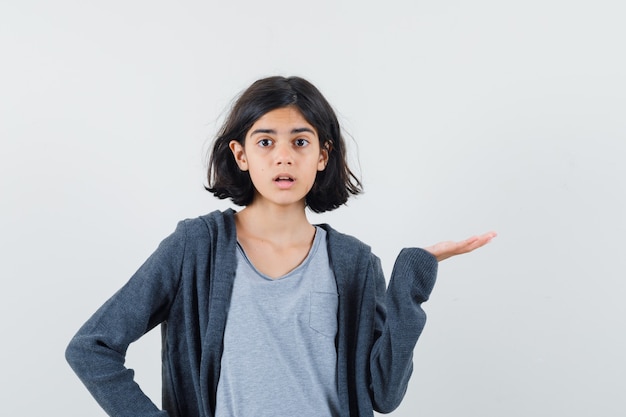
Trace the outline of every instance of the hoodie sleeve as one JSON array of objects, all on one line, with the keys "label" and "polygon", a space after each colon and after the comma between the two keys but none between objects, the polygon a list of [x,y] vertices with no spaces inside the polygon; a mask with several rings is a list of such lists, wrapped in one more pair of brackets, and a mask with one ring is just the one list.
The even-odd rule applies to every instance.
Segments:
[{"label": "hoodie sleeve", "polygon": [[86,387],[104,410],[112,417],[123,416],[146,417],[167,417],[167,412],[159,410],[155,404],[147,397],[134,380],[134,372],[124,366],[126,352],[129,345],[161,322],[165,320],[170,306],[176,294],[185,250],[185,229],[184,222],[180,222],[176,230],[159,245],[157,249],[122,288],[100,307],[95,313],[79,330],[70,342],[65,353],[67,361]]},{"label": "hoodie sleeve", "polygon": [[420,305],[427,301],[435,283],[438,264],[435,257],[424,249],[411,248],[402,250],[395,263],[388,287],[385,292],[385,282],[379,259],[372,255],[370,271],[376,282],[376,314],[374,342],[370,357],[371,397],[375,410],[382,413],[388,413],[397,408],[404,397],[413,368],[412,359],[414,348],[426,322],[426,314]]}]

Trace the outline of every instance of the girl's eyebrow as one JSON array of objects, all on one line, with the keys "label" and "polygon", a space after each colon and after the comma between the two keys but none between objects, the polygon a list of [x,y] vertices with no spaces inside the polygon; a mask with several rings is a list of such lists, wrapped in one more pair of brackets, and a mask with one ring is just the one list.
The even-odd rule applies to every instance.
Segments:
[{"label": "girl's eyebrow", "polygon": [[[256,129],[250,133],[250,137],[256,134],[276,134],[277,132],[276,130],[272,129]],[[299,133],[308,132],[315,135],[315,131],[313,129],[305,127],[300,127],[302,128],[295,128],[291,130],[291,134],[295,134]]]}]

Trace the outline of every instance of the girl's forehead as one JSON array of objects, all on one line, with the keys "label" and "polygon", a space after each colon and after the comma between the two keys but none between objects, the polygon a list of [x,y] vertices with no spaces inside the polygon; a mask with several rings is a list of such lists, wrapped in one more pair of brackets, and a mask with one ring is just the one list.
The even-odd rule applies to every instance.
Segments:
[{"label": "girl's forehead", "polygon": [[268,112],[262,115],[255,123],[264,122],[268,122],[268,121],[280,123],[285,122],[302,122],[308,123],[298,108],[290,106],[291,107],[284,107],[275,109]]},{"label": "girl's forehead", "polygon": [[317,129],[307,121],[298,108],[289,106],[272,110],[264,114],[251,125],[250,132],[260,129],[274,130],[277,131],[286,129],[290,131],[296,129],[307,128],[313,130],[317,135]]}]

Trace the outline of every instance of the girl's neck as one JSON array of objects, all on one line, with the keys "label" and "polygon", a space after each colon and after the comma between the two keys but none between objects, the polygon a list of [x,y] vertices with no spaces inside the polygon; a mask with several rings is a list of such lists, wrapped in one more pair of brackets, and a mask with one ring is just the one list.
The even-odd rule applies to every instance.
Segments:
[{"label": "girl's neck", "polygon": [[286,244],[304,239],[309,239],[311,234],[314,233],[314,229],[308,220],[303,205],[302,207],[290,206],[284,207],[273,205],[255,204],[253,203],[236,214],[236,225],[238,235],[244,235],[273,241],[278,244],[282,243]]}]

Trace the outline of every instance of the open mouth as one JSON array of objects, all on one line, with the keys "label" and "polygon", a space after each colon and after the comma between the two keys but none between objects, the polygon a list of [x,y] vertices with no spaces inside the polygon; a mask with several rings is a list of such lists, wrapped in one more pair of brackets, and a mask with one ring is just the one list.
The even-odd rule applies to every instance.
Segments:
[{"label": "open mouth", "polygon": [[279,182],[293,182],[295,181],[293,177],[289,176],[284,176],[282,175],[275,178],[274,181]]}]

